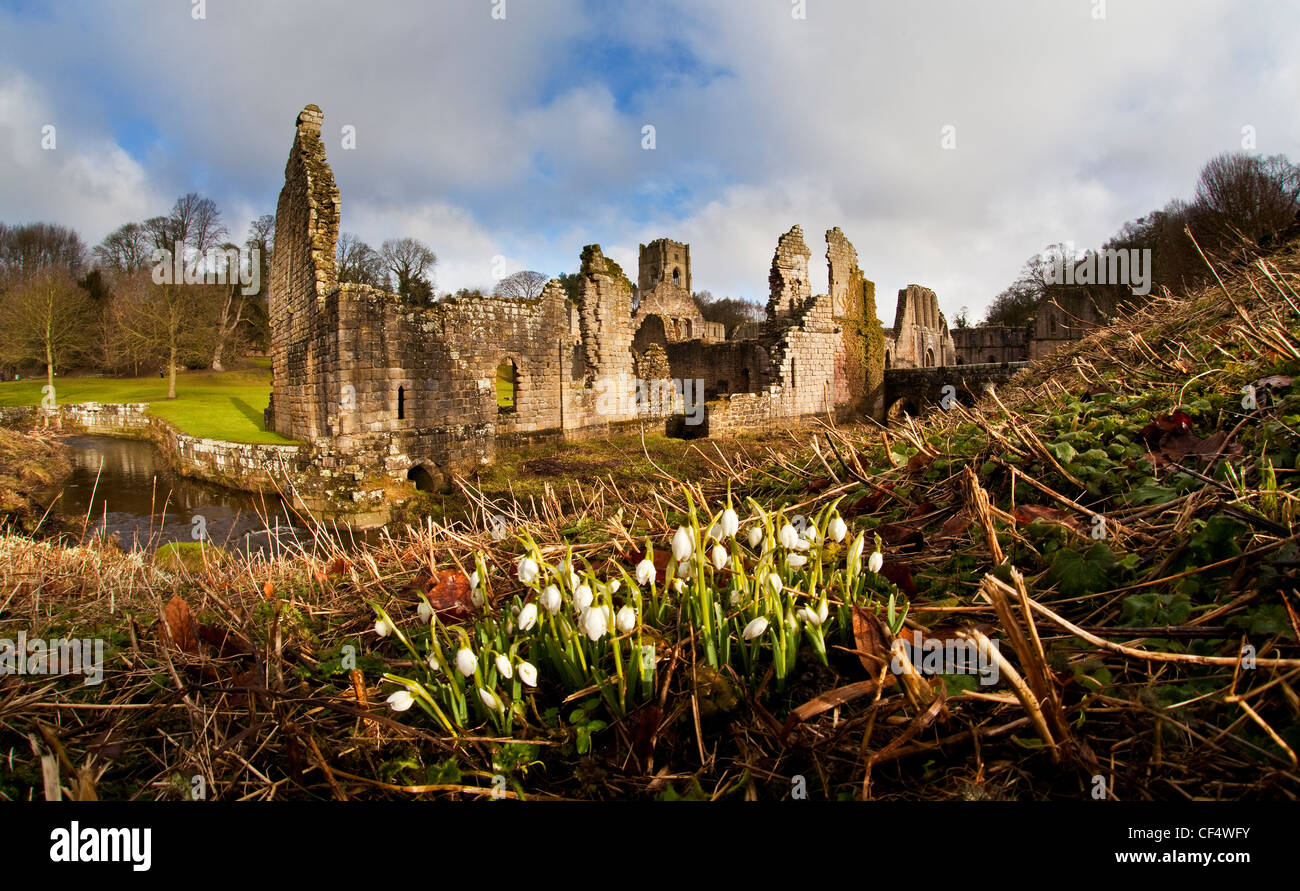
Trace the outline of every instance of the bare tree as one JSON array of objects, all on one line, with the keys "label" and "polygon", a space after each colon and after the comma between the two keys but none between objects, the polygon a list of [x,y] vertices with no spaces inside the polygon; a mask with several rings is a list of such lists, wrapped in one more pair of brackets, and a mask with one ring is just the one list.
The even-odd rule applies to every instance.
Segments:
[{"label": "bare tree", "polygon": [[212,285],[215,313],[213,324],[213,348],[210,366],[213,371],[224,371],[223,354],[229,342],[240,326],[244,319],[248,295],[244,294],[240,271],[232,266],[231,260],[238,255],[236,245],[227,243],[220,261],[225,264],[224,275],[226,284]]},{"label": "bare tree", "polygon": [[220,211],[212,200],[193,193],[188,193],[177,199],[168,215],[147,219],[144,224],[156,248],[172,251],[177,243],[200,254],[217,245],[228,232],[220,219]]},{"label": "bare tree", "polygon": [[119,300],[115,301],[116,322],[137,350],[161,361],[168,379],[168,399],[175,399],[177,369],[183,362],[199,358],[210,344],[202,325],[195,323],[199,304],[196,288],[173,284],[156,284],[148,271],[142,270],[131,276],[122,276],[117,285]]},{"label": "bare tree", "polygon": [[385,259],[369,245],[353,233],[342,233],[339,238],[337,249],[337,273],[339,283],[358,283],[381,288],[385,286],[386,270]]},{"label": "bare tree", "polygon": [[92,250],[96,262],[103,269],[130,274],[149,265],[151,261],[151,251],[153,246],[149,231],[143,225],[133,222],[128,222],[112,232],[98,245]]},{"label": "bare tree", "polygon": [[534,299],[540,296],[550,278],[541,272],[529,270],[521,270],[502,278],[498,283],[494,291],[495,296],[517,299]]},{"label": "bare tree", "polygon": [[6,281],[17,281],[49,266],[61,266],[74,276],[80,274],[85,258],[85,247],[75,230],[53,223],[32,223],[13,227],[0,224],[0,287],[4,287]]},{"label": "bare tree", "polygon": [[436,255],[426,244],[415,238],[406,237],[383,241],[381,253],[397,294],[413,303],[425,303],[431,301],[433,294],[433,284],[429,273],[437,261]]},{"label": "bare tree", "polygon": [[1300,169],[1280,155],[1265,158],[1237,152],[1220,154],[1205,165],[1197,183],[1193,230],[1197,229],[1196,222],[1219,245],[1227,247],[1243,239],[1256,243],[1265,236],[1273,235],[1295,222],[1300,205]]},{"label": "bare tree", "polygon": [[51,394],[57,368],[64,367],[86,351],[93,308],[88,297],[64,266],[51,264],[25,276],[11,287],[0,310],[0,350],[7,361],[15,364],[31,361],[44,363]]}]

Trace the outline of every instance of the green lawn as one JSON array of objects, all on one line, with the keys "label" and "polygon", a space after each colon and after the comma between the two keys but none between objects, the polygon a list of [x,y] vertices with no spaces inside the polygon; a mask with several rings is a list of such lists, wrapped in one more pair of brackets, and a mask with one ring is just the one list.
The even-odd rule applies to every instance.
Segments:
[{"label": "green lawn", "polygon": [[[268,403],[271,388],[269,367],[263,362],[253,369],[227,372],[191,371],[177,374],[177,399],[167,400],[167,380],[158,377],[110,378],[57,377],[55,383],[58,403],[99,402],[148,402],[152,413],[170,422],[185,433],[196,436],[244,442],[287,443],[292,441],[264,429],[263,412]],[[46,379],[42,376],[20,381],[0,383],[0,406],[39,404]]]}]

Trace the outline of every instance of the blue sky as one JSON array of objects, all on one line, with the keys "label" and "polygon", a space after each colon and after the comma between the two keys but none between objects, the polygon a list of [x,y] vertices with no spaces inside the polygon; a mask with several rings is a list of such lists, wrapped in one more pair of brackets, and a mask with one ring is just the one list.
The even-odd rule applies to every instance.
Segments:
[{"label": "blue sky", "polygon": [[[163,212],[182,192],[197,190],[217,200],[232,231],[274,208],[298,110],[311,101],[324,109],[326,144],[343,197],[343,227],[374,243],[415,234],[438,252],[438,290],[490,285],[493,259],[554,274],[575,268],[581,246],[593,242],[634,270],[637,244],[664,235],[691,242],[696,288],[763,300],[774,242],[792,224],[801,223],[813,251],[813,286],[825,286],[824,231],[837,224],[855,244],[888,325],[896,290],[914,282],[935,288],[949,317],[965,305],[977,316],[1029,255],[1058,240],[1097,245],[1126,221],[1191,192],[1200,166],[1216,152],[1240,149],[1242,126],[1254,126],[1258,151],[1300,157],[1300,71],[1292,45],[1300,10],[1262,0],[1106,0],[1052,0],[869,2],[862,0],[807,0],[802,20],[792,0],[626,2],[505,0],[505,19],[492,18],[499,0],[378,0],[371,2],[208,0],[199,20],[192,0],[37,3],[0,0],[0,221],[47,219],[76,227],[91,244],[121,223]],[[41,127],[56,125],[56,150],[40,149]],[[356,150],[342,149],[340,127],[356,127]],[[942,148],[942,128],[956,127],[956,148]],[[645,125],[655,127],[655,150],[641,148]]]}]

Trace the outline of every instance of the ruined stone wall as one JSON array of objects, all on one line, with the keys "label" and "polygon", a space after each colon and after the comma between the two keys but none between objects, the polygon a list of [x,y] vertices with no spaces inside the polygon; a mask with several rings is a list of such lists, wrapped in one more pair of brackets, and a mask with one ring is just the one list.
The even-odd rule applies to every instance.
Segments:
[{"label": "ruined stone wall", "polygon": [[770,295],[767,307],[769,321],[783,320],[795,314],[811,298],[811,286],[809,276],[809,262],[811,252],[804,240],[802,229],[796,224],[780,238],[772,260],[769,278]]},{"label": "ruined stone wall", "polygon": [[956,328],[951,331],[958,364],[979,364],[983,363],[1023,361],[1029,358],[1031,330],[1028,326],[976,326],[965,328]]},{"label": "ruined stone wall", "polygon": [[673,378],[702,380],[706,399],[730,393],[757,393],[765,390],[774,379],[775,372],[768,346],[757,340],[749,340],[708,344],[697,340],[668,344],[667,354]]},{"label": "ruined stone wall", "polygon": [[334,320],[324,316],[324,300],[337,286],[335,260],[340,198],[320,137],[323,115],[316,105],[308,105],[297,118],[295,138],[285,170],[285,183],[277,203],[275,248],[270,263],[268,290],[274,396],[269,418],[276,432],[289,438],[309,440],[329,433],[323,409],[337,383],[330,379],[328,367],[334,346],[330,332],[338,330]]},{"label": "ruined stone wall", "polygon": [[826,231],[828,272],[828,289],[832,304],[835,322],[841,329],[841,336],[836,345],[834,377],[834,398],[836,405],[844,407],[848,415],[863,414],[883,420],[884,407],[883,377],[884,333],[877,314],[874,283],[866,279],[858,263],[857,251],[839,228]]}]

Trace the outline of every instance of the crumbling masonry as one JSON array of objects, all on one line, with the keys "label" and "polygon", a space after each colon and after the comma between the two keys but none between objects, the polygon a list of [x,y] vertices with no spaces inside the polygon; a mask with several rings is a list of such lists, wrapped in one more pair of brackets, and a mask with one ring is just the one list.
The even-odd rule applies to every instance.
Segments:
[{"label": "crumbling masonry", "polygon": [[830,295],[812,295],[808,275],[809,250],[797,225],[780,238],[772,262],[767,320],[753,337],[727,340],[721,325],[704,321],[691,296],[690,246],[662,238],[641,248],[636,307],[628,276],[594,244],[582,250],[579,289],[572,300],[556,279],[534,300],[476,296],[416,306],[375,287],[338,282],[335,257],[341,201],[321,140],[322,112],[308,105],[299,116],[278,205],[269,285],[273,394],[266,421],[277,433],[306,443],[302,471],[314,474],[321,501],[370,500],[391,480],[406,478],[434,488],[492,458],[498,442],[508,438],[580,437],[648,419],[679,426],[699,418],[698,432],[711,434],[759,429],[809,416],[882,415],[885,340],[875,310],[874,285],[862,275],[854,248],[837,228],[827,233]]}]

